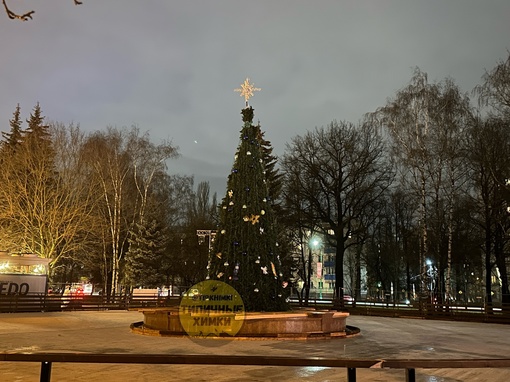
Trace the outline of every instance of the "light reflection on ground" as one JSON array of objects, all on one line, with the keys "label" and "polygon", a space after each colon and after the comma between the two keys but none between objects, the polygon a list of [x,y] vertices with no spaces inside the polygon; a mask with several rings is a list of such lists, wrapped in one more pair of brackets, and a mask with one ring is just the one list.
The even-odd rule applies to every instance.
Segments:
[{"label": "light reflection on ground", "polygon": [[330,369],[326,367],[306,367],[302,368],[299,368],[296,373],[297,377],[300,378],[305,378],[313,376],[318,373],[325,370],[326,370]]},{"label": "light reflection on ground", "polygon": [[445,380],[445,379],[441,377],[431,376],[426,376],[424,380],[422,381],[427,382],[444,382]]}]

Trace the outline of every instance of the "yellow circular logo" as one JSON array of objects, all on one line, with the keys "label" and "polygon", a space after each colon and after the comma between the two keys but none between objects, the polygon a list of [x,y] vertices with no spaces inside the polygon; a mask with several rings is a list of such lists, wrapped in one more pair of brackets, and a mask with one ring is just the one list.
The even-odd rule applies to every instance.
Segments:
[{"label": "yellow circular logo", "polygon": [[244,303],[238,292],[232,287],[224,282],[211,280],[207,280],[196,284],[186,291],[182,298],[179,309],[179,317],[182,327],[189,336],[198,337],[233,337],[238,333],[242,326],[245,315]]}]

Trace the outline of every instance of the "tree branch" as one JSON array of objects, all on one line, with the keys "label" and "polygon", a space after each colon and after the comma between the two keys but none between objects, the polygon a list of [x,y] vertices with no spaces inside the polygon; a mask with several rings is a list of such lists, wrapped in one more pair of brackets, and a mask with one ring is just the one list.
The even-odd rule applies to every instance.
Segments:
[{"label": "tree branch", "polygon": [[[10,10],[6,2],[6,0],[2,0],[4,7],[6,13],[10,19],[15,20],[27,21],[29,19],[33,19],[31,15],[35,13],[35,11],[30,11],[23,14],[18,14]],[[74,0],[74,4],[77,5],[81,5],[83,1],[75,0]]]},{"label": "tree branch", "polygon": [[2,0],[3,6],[4,4],[5,11],[10,19],[16,19],[24,21],[27,21],[28,19],[32,19],[32,14],[36,12],[34,11],[30,11],[24,14],[17,14],[11,11],[8,7],[6,3],[6,0]]}]

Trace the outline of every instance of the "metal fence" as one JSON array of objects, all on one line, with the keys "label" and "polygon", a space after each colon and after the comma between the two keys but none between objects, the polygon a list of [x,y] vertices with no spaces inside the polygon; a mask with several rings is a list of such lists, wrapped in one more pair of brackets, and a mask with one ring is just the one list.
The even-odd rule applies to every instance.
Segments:
[{"label": "metal fence", "polygon": [[111,310],[118,309],[123,310],[147,307],[155,307],[174,306],[179,304],[180,299],[178,296],[172,297],[171,296],[161,297],[150,295],[146,296],[140,295],[106,296],[95,295],[69,296],[49,294],[47,295],[4,295],[0,296],[0,313],[6,313],[44,311],[83,310],[102,310],[106,309]]},{"label": "metal fence", "polygon": [[[402,379],[411,382],[416,381],[416,369],[443,369],[466,368],[470,369],[493,368],[510,368],[510,359],[446,359],[437,360],[431,359],[357,360],[351,359],[323,358],[243,356],[187,355],[148,354],[106,354],[42,353],[29,354],[9,353],[0,353],[0,362],[36,362],[41,364],[40,381],[50,381],[52,366],[56,363],[127,364],[167,364],[222,365],[241,366],[245,365],[303,367],[326,367],[342,369],[347,373],[347,380],[351,382],[356,381],[356,370],[361,368],[402,369]],[[0,312],[27,312],[36,311],[137,309],[147,307],[177,306],[180,301],[180,297],[134,296],[118,296],[112,297],[91,295],[78,298],[50,295],[33,296],[9,295],[0,297]],[[458,305],[452,306],[433,304],[410,305],[400,304],[379,304],[367,302],[350,302],[345,305],[347,311],[352,314],[399,317],[417,317],[431,319],[461,320],[510,324],[510,306],[497,306]],[[331,308],[331,302],[316,301],[315,306],[322,309]]]},{"label": "metal fence", "polygon": [[387,304],[376,305],[368,304],[357,303],[348,305],[348,311],[352,314],[358,315],[379,316],[400,317],[407,318],[417,317],[427,319],[485,322],[506,324],[510,324],[510,305],[505,304],[497,306],[486,305],[450,305],[427,303],[409,305]]},{"label": "metal fence", "polygon": [[[87,295],[77,297],[49,294],[47,295],[0,295],[0,313],[6,313],[44,311],[81,310],[124,310],[141,308],[178,306],[180,302],[180,296],[129,295],[115,296]],[[429,319],[435,319],[484,322],[510,324],[510,305],[501,304],[497,305],[456,304],[450,305],[425,303],[405,304],[369,302],[365,301],[351,301],[343,303],[345,310],[351,314],[358,315],[397,317],[413,317]],[[333,305],[332,301],[322,300],[316,300],[310,302],[307,306],[319,309],[331,309]],[[297,301],[291,301],[294,307],[298,306]]]},{"label": "metal fence", "polygon": [[346,369],[348,382],[356,382],[356,370],[360,368],[403,369],[403,380],[410,382],[416,382],[416,369],[443,369],[466,368],[470,369],[491,368],[510,368],[510,359],[454,359],[450,360],[418,359],[414,360],[404,359],[385,360],[363,359],[357,359],[288,357],[275,357],[239,355],[232,355],[219,357],[215,355],[189,355],[179,354],[175,355],[159,354],[94,354],[72,353],[41,353],[31,354],[9,353],[0,353],[0,361],[11,362],[36,362],[41,364],[40,375],[40,382],[50,382],[53,363],[123,364],[163,364],[168,365],[175,364],[179,365],[254,366],[313,367],[322,367]]},{"label": "metal fence", "polygon": [[[389,303],[366,301],[344,301],[344,309],[354,315],[419,318],[464,321],[489,322],[493,323],[510,324],[510,304],[465,304],[459,303],[451,304],[431,303],[427,302],[407,304],[403,303]],[[318,309],[327,309],[333,306],[332,301],[324,300],[313,300],[309,302],[308,306]],[[297,301],[293,300],[294,305],[298,306]]]}]

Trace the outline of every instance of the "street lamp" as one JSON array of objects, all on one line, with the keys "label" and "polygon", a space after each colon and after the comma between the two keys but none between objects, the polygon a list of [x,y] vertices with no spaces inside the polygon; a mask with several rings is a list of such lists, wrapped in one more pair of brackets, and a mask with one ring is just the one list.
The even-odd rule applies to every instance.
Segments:
[{"label": "street lamp", "polygon": [[323,257],[321,249],[321,243],[320,239],[314,237],[310,241],[310,247],[315,250],[319,250],[319,260],[317,263],[317,277],[319,280],[319,299],[322,300],[323,278]]},{"label": "street lamp", "polygon": [[197,230],[196,232],[199,240],[199,244],[204,242],[206,237],[208,238],[208,247],[207,254],[208,258],[207,273],[207,279],[211,278],[210,277],[209,272],[211,265],[211,258],[212,242],[213,242],[216,235],[216,231],[214,230]]},{"label": "street lamp", "polygon": [[433,263],[431,259],[426,259],[426,264],[428,267],[427,276],[428,274],[429,282],[429,292],[431,300],[431,303],[434,299],[434,285],[435,279],[434,274]]},{"label": "street lamp", "polygon": [[208,253],[210,253],[212,246],[212,240],[213,240],[216,233],[216,231],[214,230],[197,230],[197,235],[199,239],[199,243],[205,241],[205,237],[209,238],[208,239]]}]

